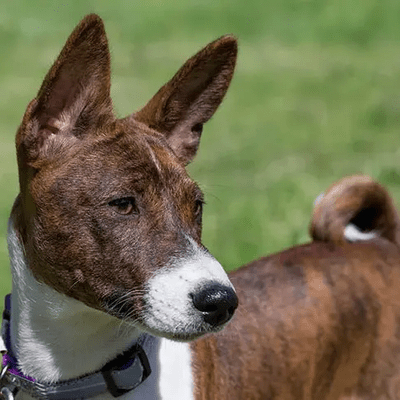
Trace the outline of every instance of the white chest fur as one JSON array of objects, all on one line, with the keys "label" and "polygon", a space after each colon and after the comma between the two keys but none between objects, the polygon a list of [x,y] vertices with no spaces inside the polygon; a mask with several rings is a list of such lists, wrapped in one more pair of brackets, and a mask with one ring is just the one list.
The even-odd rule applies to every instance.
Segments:
[{"label": "white chest fur", "polygon": [[174,342],[167,339],[157,339],[155,351],[149,356],[152,369],[152,373],[148,379],[131,394],[127,394],[123,399],[148,400],[191,400],[194,398],[193,393],[193,382],[191,364],[191,357],[189,344]]}]

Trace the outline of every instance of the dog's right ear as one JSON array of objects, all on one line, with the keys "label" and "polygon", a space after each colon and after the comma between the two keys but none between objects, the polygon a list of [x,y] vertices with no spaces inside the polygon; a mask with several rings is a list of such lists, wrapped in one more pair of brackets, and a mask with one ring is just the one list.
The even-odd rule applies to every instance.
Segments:
[{"label": "dog's right ear", "polygon": [[91,129],[101,125],[107,119],[112,117],[112,104],[110,96],[110,56],[103,21],[96,15],[92,14],[85,17],[74,30],[67,41],[59,56],[46,76],[36,98],[29,105],[25,114],[16,139],[19,162],[23,161],[29,165],[34,167],[44,159],[48,158],[60,148],[77,140],[82,137]]}]

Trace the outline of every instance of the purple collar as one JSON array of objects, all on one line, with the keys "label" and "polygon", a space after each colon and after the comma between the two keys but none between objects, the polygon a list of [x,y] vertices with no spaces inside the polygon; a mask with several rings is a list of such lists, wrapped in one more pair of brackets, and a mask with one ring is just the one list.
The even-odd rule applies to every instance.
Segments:
[{"label": "purple collar", "polygon": [[20,390],[27,393],[35,398],[49,400],[69,400],[90,398],[108,392],[114,397],[118,397],[136,388],[150,375],[151,369],[146,354],[140,345],[136,343],[130,348],[106,364],[99,370],[87,375],[74,379],[65,380],[50,384],[43,382],[39,382],[34,378],[24,375],[18,367],[18,362],[12,351],[10,329],[11,307],[11,296],[9,293],[5,298],[5,307],[3,313],[1,336],[7,352],[3,355],[2,368],[0,375],[0,392],[6,399],[13,399]]}]

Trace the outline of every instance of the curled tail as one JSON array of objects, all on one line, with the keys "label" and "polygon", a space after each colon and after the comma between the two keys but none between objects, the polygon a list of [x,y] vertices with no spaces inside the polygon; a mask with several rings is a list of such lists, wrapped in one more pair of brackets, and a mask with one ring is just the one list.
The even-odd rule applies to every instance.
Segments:
[{"label": "curled tail", "polygon": [[317,198],[312,217],[310,228],[310,233],[313,239],[338,243],[368,240],[378,237],[383,237],[395,243],[400,245],[400,220],[396,209],[390,196],[385,188],[367,176],[361,175],[355,175],[342,179],[334,184],[322,195]]}]

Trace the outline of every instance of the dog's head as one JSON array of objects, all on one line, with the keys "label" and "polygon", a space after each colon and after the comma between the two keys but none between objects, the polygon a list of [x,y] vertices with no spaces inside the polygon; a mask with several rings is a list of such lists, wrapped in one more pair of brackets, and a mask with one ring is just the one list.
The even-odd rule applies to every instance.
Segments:
[{"label": "dog's head", "polygon": [[20,185],[20,194],[14,208],[13,219],[24,247],[29,266],[36,279],[92,307],[129,321],[152,333],[178,339],[191,339],[206,332],[219,330],[231,317],[237,305],[237,298],[223,269],[201,244],[203,194],[196,184],[188,175],[184,167],[195,157],[204,123],[208,121],[222,101],[233,75],[237,52],[237,41],[231,36],[225,36],[211,43],[187,61],[170,81],[162,87],[143,109],[123,119],[117,119],[113,113],[110,95],[110,55],[103,24],[99,17],[89,14],[74,30],[45,79],[36,98],[29,104],[16,138]]}]

